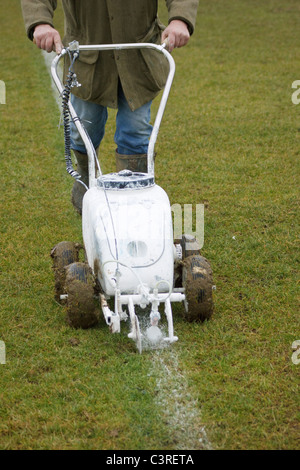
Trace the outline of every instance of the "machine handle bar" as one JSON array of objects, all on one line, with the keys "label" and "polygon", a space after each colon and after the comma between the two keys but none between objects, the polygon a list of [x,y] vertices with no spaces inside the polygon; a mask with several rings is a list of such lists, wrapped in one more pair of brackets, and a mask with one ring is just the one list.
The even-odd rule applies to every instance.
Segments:
[{"label": "machine handle bar", "polygon": [[[163,54],[169,62],[169,72],[155,120],[149,142],[147,158],[148,168],[148,173],[152,176],[154,176],[154,149],[162,119],[175,73],[175,63],[173,58],[167,49],[168,45],[166,40],[162,45],[158,45],[150,43],[133,43],[115,44],[93,45],[80,45],[77,43],[77,51],[99,51],[133,49],[153,49]],[[69,101],[69,110],[74,123],[76,125],[77,129],[80,134],[86,148],[89,161],[90,175],[95,175],[95,162],[96,154],[87,132],[79,119],[71,103]],[[69,47],[62,50],[61,54],[57,55],[52,62],[51,67],[51,74],[60,95],[62,95],[64,87],[59,77],[57,69],[60,59],[67,54],[69,50],[75,51],[74,49]],[[95,182],[90,182],[90,187],[97,183]],[[98,164],[98,170],[100,167]]]}]

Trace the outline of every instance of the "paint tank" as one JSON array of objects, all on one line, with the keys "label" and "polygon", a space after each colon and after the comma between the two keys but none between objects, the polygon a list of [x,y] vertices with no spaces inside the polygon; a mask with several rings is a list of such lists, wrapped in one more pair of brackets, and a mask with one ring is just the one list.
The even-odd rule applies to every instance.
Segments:
[{"label": "paint tank", "polygon": [[170,203],[166,192],[156,184],[151,176],[139,173],[132,173],[127,171],[116,174],[109,174],[97,179],[97,185],[86,192],[83,201],[82,221],[83,229],[83,236],[88,262],[106,294],[115,295],[116,282],[118,276],[120,292],[130,294],[138,293],[141,282],[152,291],[155,287],[160,292],[168,292],[173,287],[174,253],[172,221]]}]

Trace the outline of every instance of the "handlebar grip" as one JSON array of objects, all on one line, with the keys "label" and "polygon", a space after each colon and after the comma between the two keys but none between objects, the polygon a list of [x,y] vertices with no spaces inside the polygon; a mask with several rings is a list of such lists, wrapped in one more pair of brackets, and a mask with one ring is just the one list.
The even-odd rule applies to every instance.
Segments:
[{"label": "handlebar grip", "polygon": [[162,44],[169,53],[169,39],[167,36],[164,41],[163,40]]}]

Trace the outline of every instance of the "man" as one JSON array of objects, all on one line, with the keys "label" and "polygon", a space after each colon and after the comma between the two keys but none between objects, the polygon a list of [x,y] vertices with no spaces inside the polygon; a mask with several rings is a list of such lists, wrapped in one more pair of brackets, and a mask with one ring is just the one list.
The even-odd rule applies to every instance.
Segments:
[{"label": "man", "polygon": [[[100,51],[89,51],[81,52],[79,58],[73,66],[82,87],[72,89],[71,101],[77,113],[84,124],[97,150],[103,137],[107,118],[107,107],[118,108],[116,123],[115,143],[117,144],[116,157],[117,171],[124,168],[143,172],[147,172],[147,149],[152,128],[150,124],[150,109],[152,100],[164,85],[168,66],[164,58],[154,50],[144,50]],[[65,18],[65,36],[62,42],[60,35],[53,25],[53,18],[58,0],[21,0],[22,10],[28,37],[40,48],[50,52],[54,49],[59,55],[64,45],[76,39],[81,44],[96,44],[150,42],[159,44],[168,38],[170,52],[175,48],[185,46],[194,30],[198,0],[165,0],[169,16],[168,27],[164,27],[157,18],[158,0],[62,0]],[[88,185],[88,167],[86,150],[74,124],[71,129],[71,145],[77,161],[77,170],[81,174],[83,182]],[[81,214],[82,200],[85,190],[82,184],[75,181],[72,192],[72,204]],[[69,66],[67,59],[65,65],[65,74]]]}]

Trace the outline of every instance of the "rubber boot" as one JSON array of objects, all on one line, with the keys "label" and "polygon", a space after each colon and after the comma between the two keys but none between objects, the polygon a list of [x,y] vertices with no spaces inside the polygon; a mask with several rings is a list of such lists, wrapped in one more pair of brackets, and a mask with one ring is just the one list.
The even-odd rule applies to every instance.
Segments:
[{"label": "rubber boot", "polygon": [[[89,186],[89,177],[88,162],[88,158],[87,154],[83,154],[78,151],[74,150],[73,151],[77,161],[77,172],[81,175],[81,179],[88,188]],[[77,181],[75,181],[73,185],[71,196],[71,201],[73,205],[77,212],[81,215],[82,213],[82,203],[83,197],[86,191],[86,189],[84,185]]]},{"label": "rubber boot", "polygon": [[147,173],[148,169],[147,168],[147,154],[125,155],[121,154],[120,155],[116,149],[116,171],[118,172],[125,169],[132,170],[130,171],[136,172]]}]

